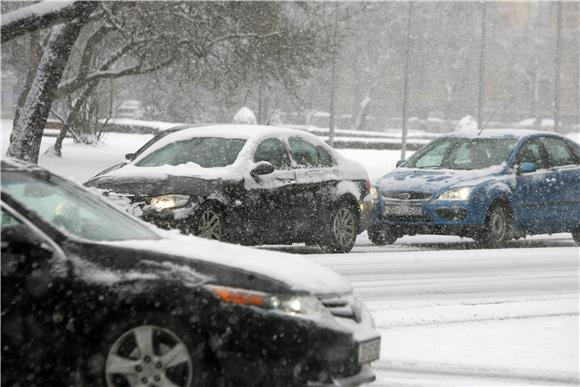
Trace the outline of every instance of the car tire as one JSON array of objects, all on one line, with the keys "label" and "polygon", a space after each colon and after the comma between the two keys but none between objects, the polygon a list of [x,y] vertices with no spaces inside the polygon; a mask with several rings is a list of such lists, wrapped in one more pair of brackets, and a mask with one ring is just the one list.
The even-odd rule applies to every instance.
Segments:
[{"label": "car tire", "polygon": [[371,226],[367,231],[369,238],[373,244],[378,246],[389,245],[393,244],[399,237],[388,227],[384,226]]},{"label": "car tire", "polygon": [[223,241],[227,240],[226,228],[225,223],[224,211],[216,205],[211,203],[203,203],[195,213],[193,220],[193,234],[203,238]]},{"label": "car tire", "polygon": [[324,236],[320,244],[324,252],[333,253],[347,253],[351,251],[354,246],[358,232],[358,215],[353,206],[346,202],[340,202],[333,210],[331,214],[329,223],[327,224],[323,233]]},{"label": "car tire", "polygon": [[490,248],[500,247],[511,238],[511,215],[509,209],[501,205],[496,205],[491,207],[487,214],[485,224],[483,230],[474,237],[477,243],[483,247]]},{"label": "car tire", "polygon": [[580,228],[572,232],[572,236],[576,244],[580,246]]},{"label": "car tire", "polygon": [[209,387],[215,385],[218,366],[208,358],[206,346],[203,340],[195,339],[191,336],[192,329],[188,329],[181,322],[170,316],[153,314],[141,314],[127,321],[111,323],[101,330],[102,334],[96,337],[97,346],[88,352],[80,372],[83,386],[106,387],[119,387],[135,385],[173,385],[181,387]]}]

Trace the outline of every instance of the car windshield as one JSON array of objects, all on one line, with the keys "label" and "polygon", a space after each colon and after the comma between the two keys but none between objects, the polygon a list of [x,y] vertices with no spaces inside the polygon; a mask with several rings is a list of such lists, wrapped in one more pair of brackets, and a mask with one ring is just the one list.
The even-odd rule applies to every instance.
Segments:
[{"label": "car windshield", "polygon": [[412,168],[437,168],[454,169],[473,170],[486,168],[504,163],[507,159],[510,153],[517,141],[515,138],[446,138],[436,140],[430,144],[422,151],[418,152],[407,161],[404,166]]},{"label": "car windshield", "polygon": [[69,233],[82,238],[95,241],[109,241],[159,239],[159,236],[150,229],[121,212],[116,210],[90,194],[59,178],[46,174],[41,175],[12,171],[4,171],[2,175],[2,190],[29,209],[34,211],[40,218]]},{"label": "car windshield", "polygon": [[204,168],[223,167],[233,164],[246,141],[247,140],[241,139],[208,137],[196,137],[185,140],[172,142],[146,155],[135,163],[136,166],[143,167],[155,167],[165,165],[178,165],[192,162]]}]

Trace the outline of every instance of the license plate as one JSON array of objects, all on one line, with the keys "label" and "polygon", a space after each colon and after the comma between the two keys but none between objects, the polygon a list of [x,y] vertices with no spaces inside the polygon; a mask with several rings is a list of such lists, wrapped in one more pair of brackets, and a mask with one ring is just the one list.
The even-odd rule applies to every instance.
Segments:
[{"label": "license plate", "polygon": [[385,215],[400,216],[420,216],[423,214],[422,207],[418,206],[396,205],[386,205],[384,211]]},{"label": "license plate", "polygon": [[365,342],[359,344],[358,360],[359,364],[366,364],[379,359],[380,357],[380,344],[381,342],[379,338],[373,340]]}]

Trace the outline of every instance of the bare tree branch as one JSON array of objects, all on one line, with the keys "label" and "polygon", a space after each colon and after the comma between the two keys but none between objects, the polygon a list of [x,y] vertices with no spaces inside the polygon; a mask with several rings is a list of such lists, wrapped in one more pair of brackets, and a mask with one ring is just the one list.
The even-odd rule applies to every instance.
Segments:
[{"label": "bare tree branch", "polygon": [[28,6],[20,8],[1,16],[1,42],[4,43],[12,39],[27,33],[56,24],[71,20],[87,14],[91,12],[96,8],[97,1],[65,1],[56,3],[48,1],[45,1]]}]

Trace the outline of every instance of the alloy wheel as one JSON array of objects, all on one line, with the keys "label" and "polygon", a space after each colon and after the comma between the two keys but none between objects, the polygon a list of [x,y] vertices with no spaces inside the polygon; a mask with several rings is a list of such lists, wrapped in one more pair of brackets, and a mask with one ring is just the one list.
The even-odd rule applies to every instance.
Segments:
[{"label": "alloy wheel", "polygon": [[356,221],[354,216],[352,212],[348,208],[339,208],[335,215],[333,222],[333,232],[337,243],[343,248],[351,246],[356,238]]},{"label": "alloy wheel", "polygon": [[157,326],[146,325],[133,328],[121,335],[113,344],[107,356],[105,367],[105,376],[108,387],[185,387],[191,385],[193,374],[192,359],[185,344],[171,331]]},{"label": "alloy wheel", "polygon": [[199,220],[198,227],[198,236],[209,239],[222,240],[222,220],[219,214],[215,211],[211,209],[206,209],[201,215]]},{"label": "alloy wheel", "polygon": [[507,230],[507,224],[506,219],[502,211],[493,211],[490,216],[489,222],[490,232],[491,230],[491,235],[495,237],[499,240],[504,240]]}]

